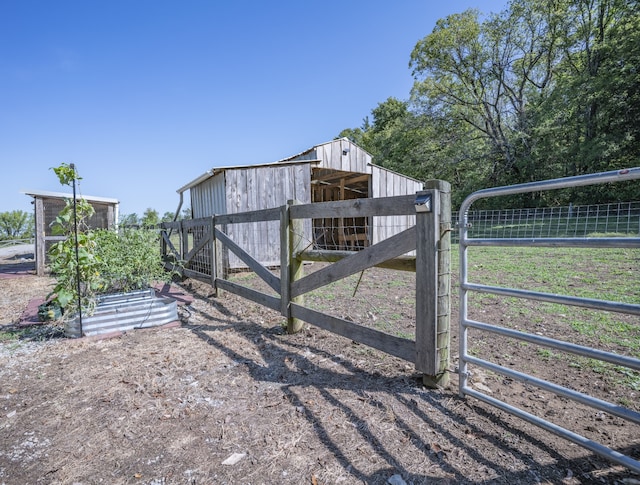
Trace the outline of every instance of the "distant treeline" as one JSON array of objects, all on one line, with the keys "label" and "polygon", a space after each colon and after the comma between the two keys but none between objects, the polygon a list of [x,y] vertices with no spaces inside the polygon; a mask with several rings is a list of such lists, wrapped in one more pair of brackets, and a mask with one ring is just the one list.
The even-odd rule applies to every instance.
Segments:
[{"label": "distant treeline", "polygon": [[162,222],[170,222],[176,220],[189,219],[191,218],[191,209],[189,208],[183,209],[176,219],[175,218],[175,213],[168,211],[164,213],[162,217],[160,217],[159,212],[151,208],[147,208],[141,217],[136,213],[126,214],[121,215],[119,219],[119,225],[125,227],[152,227]]},{"label": "distant treeline", "polygon": [[0,212],[0,241],[5,240],[25,239],[32,238],[34,234],[34,214],[19,210]]}]

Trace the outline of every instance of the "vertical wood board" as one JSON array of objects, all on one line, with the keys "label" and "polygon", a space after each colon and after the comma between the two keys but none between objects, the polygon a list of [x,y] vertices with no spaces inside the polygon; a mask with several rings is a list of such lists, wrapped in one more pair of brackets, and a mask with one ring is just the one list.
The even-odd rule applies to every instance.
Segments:
[{"label": "vertical wood board", "polygon": [[[226,170],[191,188],[192,208],[194,217],[210,216],[214,214],[240,213],[255,210],[280,207],[290,199],[297,199],[304,203],[309,203],[311,191],[310,182],[310,168],[308,164],[282,164],[284,165],[245,167]],[[262,263],[271,266],[280,265],[279,230],[279,221],[262,221],[253,223],[228,224],[226,233],[233,241]],[[234,253],[228,255],[230,268],[242,268],[247,267]],[[305,226],[305,234],[311,239],[311,225],[310,220]]]}]

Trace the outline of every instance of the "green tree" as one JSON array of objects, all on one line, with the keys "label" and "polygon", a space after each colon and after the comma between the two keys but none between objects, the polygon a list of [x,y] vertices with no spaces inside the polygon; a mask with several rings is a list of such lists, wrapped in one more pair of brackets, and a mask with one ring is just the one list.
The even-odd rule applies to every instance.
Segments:
[{"label": "green tree", "polygon": [[130,214],[122,214],[120,217],[120,223],[119,221],[120,226],[125,227],[131,227],[138,226],[140,223],[140,219],[137,214],[138,213],[132,213]]},{"label": "green tree", "polygon": [[18,210],[0,213],[0,239],[18,239],[30,237],[33,235],[34,229],[34,219],[33,214]]},{"label": "green tree", "polygon": [[349,128],[342,130],[336,138],[346,138],[358,145],[366,149],[366,141],[364,138],[366,130],[363,128]]},{"label": "green tree", "polygon": [[154,226],[160,222],[159,213],[155,210],[151,208],[147,208],[143,214],[141,220],[141,224],[145,227],[150,227]]},{"label": "green tree", "polygon": [[410,65],[415,79],[413,94],[414,102],[432,116],[454,122],[457,129],[466,125],[477,139],[484,144],[484,158],[491,167],[489,183],[518,182],[535,177],[535,170],[531,170],[532,116],[539,108],[551,86],[554,59],[558,56],[554,41],[557,12],[551,9],[546,1],[514,0],[507,11],[490,16],[487,20],[481,22],[479,12],[474,9],[452,15],[438,21],[432,33],[418,42],[411,55]]},{"label": "green tree", "polygon": [[[553,158],[564,160],[563,175],[576,175],[623,168],[636,165],[640,152],[640,56],[640,14],[637,2],[616,0],[567,1],[559,42],[562,47],[562,58],[556,67],[558,79],[545,111],[540,116],[538,128],[544,141],[538,154],[541,163],[546,163]],[[570,194],[574,202],[604,201],[636,198],[640,197],[640,191],[631,184],[613,187],[599,186],[576,189]]]},{"label": "green tree", "polygon": [[162,222],[172,222],[174,219],[175,213],[170,211],[166,211],[163,215],[161,221]]},{"label": "green tree", "polygon": [[[640,155],[640,1],[634,0],[512,0],[505,11],[483,17],[477,10],[469,10],[440,19],[431,33],[418,41],[410,56],[410,64],[415,81],[409,102],[389,98],[371,111],[372,123],[367,117],[362,127],[343,130],[341,134],[360,144],[374,156],[375,163],[420,179],[441,178],[452,182],[454,206],[472,191],[483,188],[637,166]],[[611,186],[593,186],[567,191],[514,197],[511,201],[495,200],[484,203],[536,205],[540,203],[590,203],[640,199],[638,184],[628,183]]]}]

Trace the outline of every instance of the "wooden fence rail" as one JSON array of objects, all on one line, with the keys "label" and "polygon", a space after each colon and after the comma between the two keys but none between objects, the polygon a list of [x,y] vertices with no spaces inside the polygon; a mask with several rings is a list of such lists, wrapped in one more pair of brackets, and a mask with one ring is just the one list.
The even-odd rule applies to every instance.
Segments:
[{"label": "wooden fence rail", "polygon": [[[301,330],[303,321],[414,363],[418,371],[423,373],[425,384],[431,386],[447,385],[449,378],[450,273],[450,235],[451,227],[450,184],[442,181],[429,181],[425,191],[409,196],[303,204],[292,201],[281,207],[235,214],[229,214],[162,224],[162,252],[168,263],[180,260],[183,275],[210,282],[217,294],[222,290],[233,293],[280,312],[287,320],[288,331],[292,333]],[[304,294],[374,266],[416,272],[416,331],[414,340],[392,335],[306,307],[304,301]],[[383,216],[391,215],[416,215],[416,225],[373,245],[356,251],[332,251],[315,249],[304,242],[304,221],[308,219]],[[241,241],[233,241],[226,231],[227,225],[280,220],[280,272],[279,276],[243,249]],[[230,250],[278,295],[273,296],[228,280],[225,261]],[[303,261],[328,261],[333,263],[305,277]],[[405,256],[414,249],[416,256]]]}]

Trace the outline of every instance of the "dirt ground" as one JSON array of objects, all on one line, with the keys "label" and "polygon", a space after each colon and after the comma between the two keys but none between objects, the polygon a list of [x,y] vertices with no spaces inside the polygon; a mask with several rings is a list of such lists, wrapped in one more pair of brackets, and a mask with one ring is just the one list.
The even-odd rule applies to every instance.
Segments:
[{"label": "dirt ground", "polygon": [[[195,296],[192,305],[180,309],[181,327],[138,331],[115,338],[100,340],[62,338],[57,328],[43,325],[20,331],[21,339],[0,338],[0,484],[315,484],[447,484],[586,483],[639,484],[640,477],[578,446],[472,398],[459,398],[454,374],[449,389],[427,390],[411,364],[308,325],[302,333],[287,336],[280,314],[228,293],[213,299],[211,286],[189,279],[181,285]],[[637,427],[604,413],[586,409],[537,388],[476,370],[471,381],[477,388],[640,459],[640,434]],[[551,377],[609,399],[623,399],[638,411],[638,393],[579,369],[568,371],[537,365],[526,351],[506,341],[491,340],[477,344],[494,356],[508,356],[508,366],[533,369],[538,377]],[[21,313],[32,298],[46,296],[53,280],[24,275],[0,279],[0,335],[14,335]],[[362,300],[381,298],[366,292],[373,287],[384,289],[384,300],[403,302],[410,291],[392,272],[374,269],[369,276],[377,284],[359,288]],[[330,301],[334,313],[362,316],[347,297]],[[456,366],[457,335],[452,336],[452,371]],[[488,304],[483,311],[503,315],[505,309]],[[5,268],[18,263],[15,258],[0,261]],[[398,312],[399,319],[411,320],[411,312]]]}]

